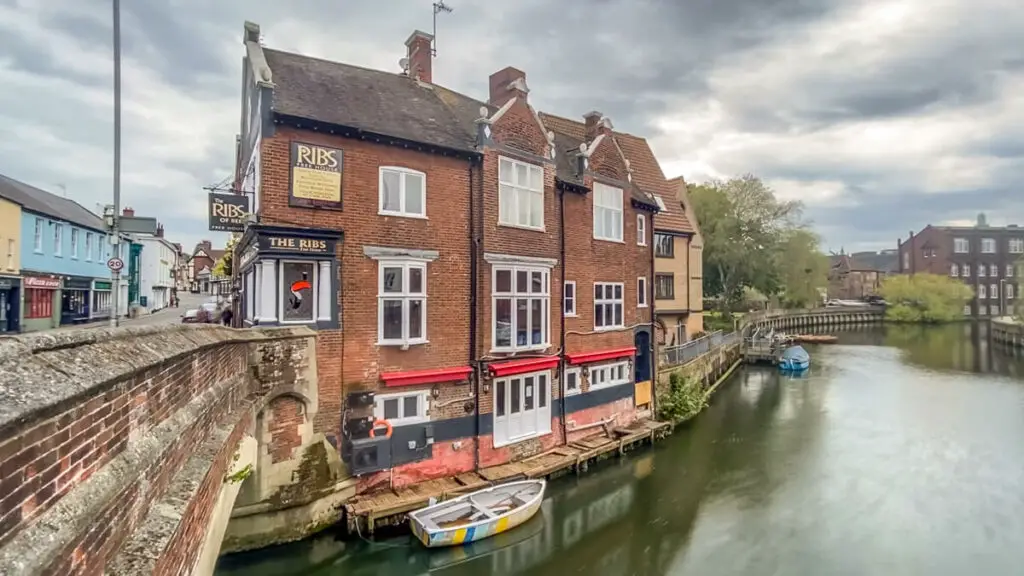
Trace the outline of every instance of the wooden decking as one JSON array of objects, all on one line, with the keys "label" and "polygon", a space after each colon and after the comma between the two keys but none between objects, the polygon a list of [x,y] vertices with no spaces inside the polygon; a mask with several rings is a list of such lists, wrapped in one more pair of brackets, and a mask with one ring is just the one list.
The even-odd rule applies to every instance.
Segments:
[{"label": "wooden decking", "polygon": [[597,428],[594,434],[520,461],[487,468],[453,477],[421,482],[397,489],[387,489],[357,496],[345,506],[347,526],[350,533],[358,531],[371,534],[377,526],[397,525],[403,522],[407,513],[426,506],[431,498],[442,501],[498,483],[520,479],[550,477],[566,471],[585,472],[591,462],[607,456],[624,453],[637,445],[661,439],[672,430],[669,423],[641,420],[627,427],[613,429],[611,436]]}]

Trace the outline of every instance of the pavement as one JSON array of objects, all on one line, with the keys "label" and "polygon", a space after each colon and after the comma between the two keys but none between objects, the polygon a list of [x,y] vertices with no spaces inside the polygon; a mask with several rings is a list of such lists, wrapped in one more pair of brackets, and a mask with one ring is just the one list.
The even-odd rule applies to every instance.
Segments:
[{"label": "pavement", "polygon": [[[118,326],[156,326],[176,324],[181,322],[181,317],[187,310],[197,308],[203,303],[217,297],[206,294],[178,293],[182,303],[177,308],[173,307],[166,308],[152,313],[145,313],[135,318],[120,318]],[[109,319],[71,326],[58,327],[52,330],[78,330],[109,327]]]}]

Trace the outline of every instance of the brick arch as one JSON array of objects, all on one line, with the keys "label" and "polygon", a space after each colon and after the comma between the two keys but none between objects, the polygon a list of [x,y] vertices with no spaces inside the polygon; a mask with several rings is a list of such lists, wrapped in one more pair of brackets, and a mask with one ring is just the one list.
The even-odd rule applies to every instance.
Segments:
[{"label": "brick arch", "polygon": [[[263,441],[269,441],[267,448],[272,463],[276,463],[293,458],[296,452],[304,443],[303,429],[309,420],[308,404],[297,393],[285,393],[277,396],[268,402],[265,409],[260,413],[259,417],[266,429],[266,435],[261,435]],[[270,418],[266,417],[269,408]]]}]

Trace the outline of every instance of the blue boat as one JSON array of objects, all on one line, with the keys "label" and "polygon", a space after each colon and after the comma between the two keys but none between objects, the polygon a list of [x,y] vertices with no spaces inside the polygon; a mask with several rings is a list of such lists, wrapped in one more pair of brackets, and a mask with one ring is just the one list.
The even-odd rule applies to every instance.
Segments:
[{"label": "blue boat", "polygon": [[789,347],[783,351],[778,364],[781,371],[798,372],[806,370],[809,368],[810,357],[806,350],[800,345]]}]

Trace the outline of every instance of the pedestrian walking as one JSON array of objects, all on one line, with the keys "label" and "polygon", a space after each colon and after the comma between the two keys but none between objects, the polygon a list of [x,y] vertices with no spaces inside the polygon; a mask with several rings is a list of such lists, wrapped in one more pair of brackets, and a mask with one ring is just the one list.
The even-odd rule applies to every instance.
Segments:
[{"label": "pedestrian walking", "polygon": [[228,327],[232,326],[233,313],[230,308],[226,308],[223,312],[221,316],[222,321],[223,325]]}]

